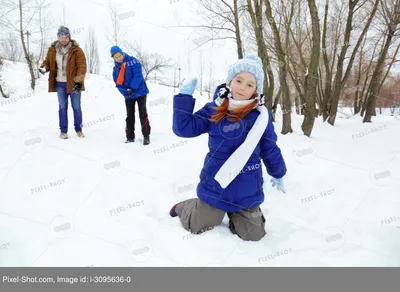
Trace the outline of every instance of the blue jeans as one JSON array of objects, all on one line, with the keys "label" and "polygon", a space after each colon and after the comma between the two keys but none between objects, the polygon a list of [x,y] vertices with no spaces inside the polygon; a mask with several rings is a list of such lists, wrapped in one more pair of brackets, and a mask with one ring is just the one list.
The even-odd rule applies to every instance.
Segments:
[{"label": "blue jeans", "polygon": [[74,115],[74,127],[76,132],[81,131],[82,127],[82,121],[81,98],[81,93],[77,94],[73,93],[69,94],[67,92],[67,86],[66,82],[56,82],[56,89],[58,97],[59,107],[59,124],[61,132],[66,133],[68,132],[68,96],[70,96],[71,102],[72,107]]}]

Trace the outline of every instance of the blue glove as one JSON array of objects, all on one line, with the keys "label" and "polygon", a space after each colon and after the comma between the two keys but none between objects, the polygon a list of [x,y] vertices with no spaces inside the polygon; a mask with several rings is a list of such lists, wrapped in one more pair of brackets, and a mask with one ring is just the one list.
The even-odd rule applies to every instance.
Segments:
[{"label": "blue glove", "polygon": [[272,187],[277,187],[277,190],[279,190],[283,192],[285,195],[286,193],[286,192],[285,188],[283,184],[283,179],[281,178],[279,179],[273,178],[271,179]]},{"label": "blue glove", "polygon": [[192,78],[190,79],[184,79],[181,84],[179,88],[179,93],[182,94],[193,95],[194,92],[197,84],[198,79],[196,78]]}]

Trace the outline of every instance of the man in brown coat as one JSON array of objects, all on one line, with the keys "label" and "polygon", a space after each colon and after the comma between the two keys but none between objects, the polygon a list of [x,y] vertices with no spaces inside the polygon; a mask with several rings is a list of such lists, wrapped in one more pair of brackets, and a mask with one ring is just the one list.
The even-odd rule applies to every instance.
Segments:
[{"label": "man in brown coat", "polygon": [[84,53],[76,41],[71,39],[70,30],[62,25],[58,30],[57,34],[58,40],[52,43],[48,50],[46,57],[39,70],[43,74],[49,71],[48,88],[48,92],[57,92],[59,104],[59,125],[61,133],[59,138],[67,139],[68,125],[68,97],[70,97],[74,115],[74,127],[78,137],[84,137],[82,130],[81,91],[85,91],[84,82],[86,71],[86,58]]}]

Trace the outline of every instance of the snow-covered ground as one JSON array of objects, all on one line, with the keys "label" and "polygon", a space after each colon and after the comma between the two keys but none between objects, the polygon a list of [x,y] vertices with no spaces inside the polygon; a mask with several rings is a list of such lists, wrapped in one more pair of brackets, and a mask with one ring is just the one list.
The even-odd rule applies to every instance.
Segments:
[{"label": "snow-covered ground", "polygon": [[[360,117],[338,118],[335,127],[316,119],[312,139],[301,134],[301,117],[292,115],[293,134],[279,136],[278,143],[283,153],[288,169],[285,181],[287,192],[286,196],[272,188],[264,167],[266,200],[261,206],[267,219],[266,228],[268,234],[260,242],[245,242],[230,233],[226,216],[222,225],[200,235],[192,235],[182,228],[178,218],[171,218],[168,213],[171,206],[178,201],[195,196],[195,189],[207,149],[207,134],[190,140],[176,137],[172,131],[172,105],[173,89],[149,83],[148,110],[152,131],[150,146],[141,145],[140,123],[137,117],[137,143],[124,144],[125,110],[124,99],[105,76],[89,76],[86,82],[87,90],[81,95],[86,138],[80,139],[74,135],[72,109],[69,108],[69,140],[58,139],[58,105],[56,93],[47,93],[47,77],[41,78],[34,94],[28,89],[29,79],[25,65],[7,63],[3,75],[13,95],[8,99],[0,98],[0,266],[400,266],[400,121],[387,113],[373,117],[373,123],[363,124]],[[205,104],[208,97],[196,92],[196,110]],[[276,132],[281,130],[281,119],[277,118]]]}]

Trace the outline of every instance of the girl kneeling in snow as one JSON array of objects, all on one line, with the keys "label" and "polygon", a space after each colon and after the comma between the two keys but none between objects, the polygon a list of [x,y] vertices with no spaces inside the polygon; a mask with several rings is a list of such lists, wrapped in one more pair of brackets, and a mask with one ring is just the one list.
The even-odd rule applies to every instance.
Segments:
[{"label": "girl kneeling in snow", "polygon": [[197,82],[197,78],[184,82],[179,89],[179,94],[174,96],[173,115],[173,131],[177,136],[186,138],[195,137],[205,133],[209,134],[209,151],[205,158],[203,168],[200,174],[200,181],[197,187],[197,198],[188,199],[173,206],[169,212],[172,217],[178,216],[184,228],[196,234],[201,233],[222,223],[225,213],[228,213],[230,231],[244,240],[259,241],[266,233],[264,227],[265,219],[259,206],[264,202],[263,181],[261,159],[264,163],[268,173],[272,178],[272,184],[285,193],[282,178],[286,173],[287,169],[279,148],[276,144],[277,138],[271,118],[271,114],[263,104],[261,96],[264,76],[261,60],[256,56],[247,56],[230,66],[226,83],[219,86],[216,91],[213,102],[209,102],[197,112],[193,113],[195,101],[193,95]]}]

